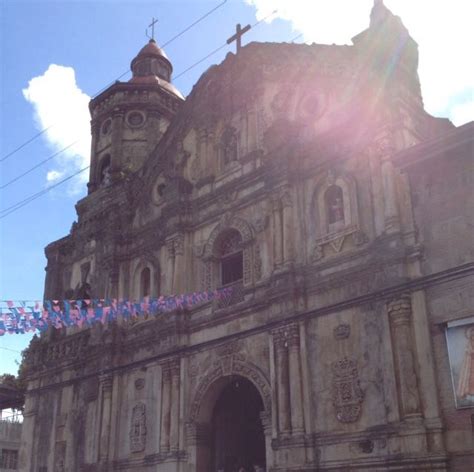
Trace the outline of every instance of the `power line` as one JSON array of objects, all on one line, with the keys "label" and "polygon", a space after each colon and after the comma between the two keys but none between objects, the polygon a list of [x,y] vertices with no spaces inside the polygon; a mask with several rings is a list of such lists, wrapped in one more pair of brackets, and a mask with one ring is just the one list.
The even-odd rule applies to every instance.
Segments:
[{"label": "power line", "polygon": [[2,162],[23,148],[28,144],[35,140],[36,138],[40,136],[51,128],[54,125],[51,125],[46,128],[45,128],[36,134],[31,138],[6,155],[0,159],[0,162]]},{"label": "power line", "polygon": [[68,149],[78,142],[80,140],[77,140],[72,143],[58,151],[29,169],[23,173],[19,175],[0,187],[0,191],[1,190],[7,187],[18,180],[32,172],[34,170],[51,160],[55,157]]},{"label": "power line", "polygon": [[175,36],[163,44],[162,47],[166,46],[179,37],[188,31],[193,27],[199,23],[206,18],[215,11],[223,6],[227,1],[228,0],[225,0],[219,4],[215,7],[206,13],[186,28]]},{"label": "power line", "polygon": [[[204,61],[225,47],[228,46],[227,42],[226,42],[211,52],[207,55],[196,62],[177,75],[173,77],[174,81],[180,77],[190,70]],[[251,24],[251,28],[253,28],[261,23],[275,14],[278,10],[274,10],[269,14],[265,17],[258,21],[252,25]]]},{"label": "power line", "polygon": [[224,44],[220,46],[204,57],[190,66],[179,74],[174,77],[174,81],[180,77],[190,70],[204,61],[214,54],[216,53],[225,47],[228,46],[226,42]]},{"label": "power line", "polygon": [[12,349],[0,346],[0,349],[10,351],[12,352],[21,354],[21,351],[19,351]]},{"label": "power line", "polygon": [[79,174],[90,168],[90,166],[87,166],[63,179],[55,184],[52,185],[46,188],[41,191],[31,195],[25,199],[1,211],[2,215],[0,215],[0,219],[2,219],[26,205],[36,199],[50,191],[65,182],[73,178]]},{"label": "power line", "polygon": [[[178,38],[191,29],[196,25],[227,3],[227,0],[223,0],[222,2],[207,12],[188,26],[186,28],[164,43],[162,47],[164,47],[169,44],[173,41]],[[53,124],[43,129],[28,140],[22,144],[0,159],[0,163],[4,161],[8,158],[16,153],[20,150],[43,134],[56,124]],[[130,70],[127,70],[107,85],[94,94],[92,94],[92,98],[100,94],[111,85],[117,81],[130,72]]]},{"label": "power line", "polygon": [[[21,201],[5,209],[0,211],[0,213],[4,213],[0,217],[2,219],[12,213],[48,192],[59,185],[69,180],[90,167],[90,165],[73,174],[51,186],[37,193],[32,195]],[[181,76],[217,52],[227,46],[227,42],[223,44],[192,65],[176,76],[175,79]],[[254,27],[258,25],[276,13],[279,10],[275,10],[251,26]],[[72,143],[58,153],[63,151],[75,143]],[[30,173],[31,169],[24,174]],[[20,176],[14,180],[17,180],[22,177]],[[9,186],[9,183],[5,184]]]}]

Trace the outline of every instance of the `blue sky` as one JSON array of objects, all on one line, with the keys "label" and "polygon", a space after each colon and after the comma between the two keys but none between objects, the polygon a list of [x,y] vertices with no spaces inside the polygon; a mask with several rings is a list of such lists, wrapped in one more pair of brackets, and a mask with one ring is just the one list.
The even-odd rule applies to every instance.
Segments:
[{"label": "blue sky", "polygon": [[[128,70],[130,61],[147,41],[145,29],[153,16],[159,19],[155,35],[158,43],[163,44],[224,0],[128,1],[0,0],[1,106],[0,159],[32,137],[46,125],[52,128],[0,164],[0,187],[74,141],[77,137],[80,142],[28,175],[0,190],[0,211],[43,189],[88,163],[88,119],[85,107],[89,98]],[[252,24],[277,9],[270,22],[262,22],[247,34],[244,41],[289,41],[301,34],[295,42],[350,43],[350,38],[368,26],[371,0],[227,0],[222,6],[192,29],[165,47],[176,76],[225,42],[234,31],[236,23]],[[426,107],[437,116],[449,116],[458,124],[474,119],[472,67],[469,48],[474,43],[468,19],[472,17],[472,2],[465,0],[435,1],[386,0],[385,4],[401,17],[420,47],[420,74]],[[84,177],[63,185],[0,220],[0,299],[42,299],[45,261],[44,248],[47,244],[66,235],[75,219],[75,204],[86,192]],[[16,372],[19,353],[28,343],[30,335],[7,335],[0,338],[0,372]],[[202,73],[212,64],[219,63],[234,46],[228,46],[173,81],[186,96]]]}]

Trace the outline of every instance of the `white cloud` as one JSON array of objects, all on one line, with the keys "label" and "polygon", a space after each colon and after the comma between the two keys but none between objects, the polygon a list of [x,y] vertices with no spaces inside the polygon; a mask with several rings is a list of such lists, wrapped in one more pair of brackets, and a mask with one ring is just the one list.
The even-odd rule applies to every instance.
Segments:
[{"label": "white cloud", "polygon": [[[396,15],[400,16],[402,20],[419,46],[420,59],[419,72],[425,106],[428,112],[440,116],[448,114],[457,124],[462,124],[460,120],[473,120],[474,72],[472,64],[470,48],[474,41],[474,34],[471,26],[474,7],[472,0],[441,0],[433,1],[409,0],[385,0],[385,4]],[[351,38],[368,26],[370,10],[374,0],[245,0],[250,4],[255,6],[257,19],[262,19],[275,8],[279,11],[268,19],[271,23],[277,17],[290,21],[296,31],[302,32],[306,42],[350,44]],[[464,103],[459,104],[459,95],[466,97]],[[463,108],[463,113],[459,112],[459,107]]]},{"label": "white cloud", "polygon": [[65,174],[62,172],[60,172],[56,170],[51,170],[53,171],[48,171],[46,178],[48,182],[53,182],[57,180],[63,176]]},{"label": "white cloud", "polygon": [[474,116],[474,100],[471,96],[471,101],[452,106],[451,116],[453,123],[458,126],[462,124],[472,120]]},{"label": "white cloud", "polygon": [[[30,80],[27,88],[23,89],[24,98],[33,105],[37,124],[40,129],[50,128],[45,132],[45,137],[54,152],[69,147],[55,158],[55,169],[50,170],[47,175],[47,182],[53,182],[90,164],[90,118],[88,107],[90,97],[77,86],[74,68],[59,65],[51,64],[44,74]],[[87,170],[78,176],[68,189],[73,193],[81,190],[88,177]]]}]

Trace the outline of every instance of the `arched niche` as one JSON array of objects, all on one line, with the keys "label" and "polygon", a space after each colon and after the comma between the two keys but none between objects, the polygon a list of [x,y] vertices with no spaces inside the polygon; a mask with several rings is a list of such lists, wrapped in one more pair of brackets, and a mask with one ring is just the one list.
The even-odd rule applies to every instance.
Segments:
[{"label": "arched niche", "polygon": [[106,154],[101,157],[98,163],[97,170],[97,182],[100,187],[108,186],[111,182],[110,172],[111,166],[111,158],[110,154]]},{"label": "arched niche", "polygon": [[356,183],[354,179],[351,175],[329,171],[317,184],[313,194],[310,219],[314,228],[314,233],[318,239],[324,238],[332,235],[336,235],[357,229],[359,224]]},{"label": "arched niche", "polygon": [[[136,265],[133,271],[131,290],[131,298],[136,299],[140,299],[146,296],[150,296],[155,297],[160,295],[161,271],[158,259],[154,257],[150,257],[140,260]],[[149,294],[144,294],[147,285]]]},{"label": "arched niche", "polygon": [[218,143],[218,156],[221,170],[224,171],[228,168],[233,164],[238,162],[239,156],[239,135],[237,131],[234,127],[230,126],[226,126],[222,131],[219,136]]}]

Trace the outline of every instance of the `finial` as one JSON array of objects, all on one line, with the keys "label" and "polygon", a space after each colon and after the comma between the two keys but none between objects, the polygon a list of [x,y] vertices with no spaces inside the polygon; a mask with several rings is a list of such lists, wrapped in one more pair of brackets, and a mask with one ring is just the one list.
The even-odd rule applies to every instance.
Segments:
[{"label": "finial", "polygon": [[[152,21],[151,23],[146,30],[146,35],[151,41],[155,41],[154,36],[154,25],[159,21],[153,17],[152,16]],[[148,34],[148,28],[151,28],[152,30],[151,38]]]}]

